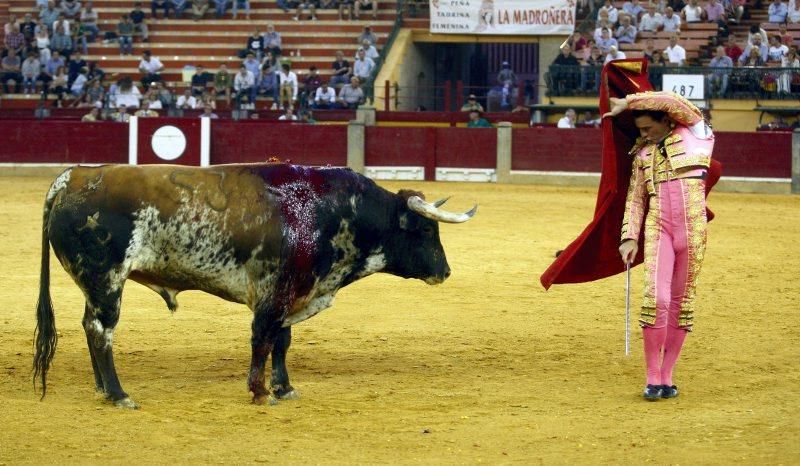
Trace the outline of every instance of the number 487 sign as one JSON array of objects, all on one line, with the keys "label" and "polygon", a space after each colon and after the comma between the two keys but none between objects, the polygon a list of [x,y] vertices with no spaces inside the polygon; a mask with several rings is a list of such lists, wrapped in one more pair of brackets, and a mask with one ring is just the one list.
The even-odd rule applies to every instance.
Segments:
[{"label": "number 487 sign", "polygon": [[700,100],[704,99],[704,90],[705,80],[703,75],[668,74],[663,75],[663,84],[662,89],[666,91],[671,91],[688,99],[693,100]]}]

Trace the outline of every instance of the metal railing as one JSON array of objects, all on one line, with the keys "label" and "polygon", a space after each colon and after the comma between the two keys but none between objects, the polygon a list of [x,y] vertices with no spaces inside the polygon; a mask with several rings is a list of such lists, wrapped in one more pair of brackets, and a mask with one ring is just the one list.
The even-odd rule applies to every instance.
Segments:
[{"label": "metal railing", "polygon": [[[651,66],[648,68],[649,80],[656,90],[662,90],[663,78],[664,74],[682,74],[703,75],[705,82],[705,98],[744,99],[800,99],[800,68],[752,67],[716,68],[702,67]],[[573,66],[551,65],[545,76],[548,96],[598,96],[601,66]]]}]

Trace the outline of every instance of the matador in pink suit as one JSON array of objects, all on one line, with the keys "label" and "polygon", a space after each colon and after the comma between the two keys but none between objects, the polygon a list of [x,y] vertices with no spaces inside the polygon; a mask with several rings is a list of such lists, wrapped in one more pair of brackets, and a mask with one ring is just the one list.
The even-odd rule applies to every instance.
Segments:
[{"label": "matador in pink suit", "polygon": [[640,321],[643,331],[644,349],[647,371],[647,382],[643,396],[648,400],[676,397],[679,392],[672,379],[673,371],[688,331],[692,328],[696,286],[706,247],[706,223],[705,182],[712,155],[714,138],[700,111],[687,100],[671,92],[646,92],[628,95],[625,99],[611,99],[611,110],[606,116],[615,116],[627,109],[631,111],[641,136],[629,153],[633,157],[631,176],[622,223],[620,253],[624,262],[631,263],[637,255],[639,235],[644,234],[645,289]]}]

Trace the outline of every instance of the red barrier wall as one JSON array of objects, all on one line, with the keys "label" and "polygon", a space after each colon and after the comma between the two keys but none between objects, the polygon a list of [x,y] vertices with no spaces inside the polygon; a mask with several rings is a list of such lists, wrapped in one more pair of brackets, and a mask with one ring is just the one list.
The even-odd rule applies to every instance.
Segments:
[{"label": "red barrier wall", "polygon": [[463,168],[495,168],[497,155],[497,130],[492,128],[436,128],[436,166],[440,167]]},{"label": "red barrier wall", "polygon": [[425,170],[425,180],[435,180],[436,154],[436,129],[432,128],[402,127],[382,127],[372,126],[366,128],[365,140],[365,165],[370,166],[391,166],[395,165],[416,166],[423,166]]},{"label": "red barrier wall", "polygon": [[128,163],[128,125],[113,122],[85,123],[70,121],[31,120],[3,120],[0,124],[0,163],[58,163],[67,164],[90,163]]},{"label": "red barrier wall", "polygon": [[568,171],[583,172],[601,172],[601,130],[594,128],[579,128],[568,130],[549,127],[512,129],[512,170]]},{"label": "red barrier wall", "polygon": [[263,162],[274,156],[283,161],[288,159],[294,164],[347,166],[347,127],[343,125],[305,125],[286,122],[234,121],[214,120],[211,125],[211,149],[210,156],[211,164],[220,164],[250,162]]},{"label": "red barrier wall", "polygon": [[765,177],[786,178],[791,178],[791,146],[792,132],[760,132],[756,133],[718,132],[716,136],[713,156],[723,164],[723,176]]}]

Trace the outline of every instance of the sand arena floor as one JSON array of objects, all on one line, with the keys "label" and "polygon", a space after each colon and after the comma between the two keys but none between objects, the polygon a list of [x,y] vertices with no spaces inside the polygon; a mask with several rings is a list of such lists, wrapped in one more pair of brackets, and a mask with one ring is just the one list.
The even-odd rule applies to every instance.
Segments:
[{"label": "sand arena floor", "polygon": [[[0,464],[39,463],[411,463],[526,463],[788,464],[800,462],[800,401],[798,397],[800,349],[800,197],[712,193],[711,206],[719,216],[710,226],[710,245],[701,279],[695,332],[688,339],[675,375],[682,392],[678,400],[642,402],[643,366],[640,330],[632,328],[632,357],[623,356],[624,278],[619,276],[594,283],[556,287],[545,293],[537,282],[556,250],[577,235],[592,214],[594,190],[478,184],[384,183],[389,189],[420,188],[432,198],[453,194],[452,210],[480,203],[478,216],[468,224],[442,226],[442,238],[454,275],[441,287],[380,275],[369,277],[341,291],[333,308],[295,327],[288,362],[292,382],[303,398],[270,406],[252,406],[247,388],[250,310],[197,291],[179,295],[180,309],[171,316],[159,295],[129,281],[115,338],[116,363],[124,387],[143,408],[138,411],[119,410],[96,397],[82,324],[83,296],[52,257],[52,292],[60,338],[46,399],[41,403],[31,387],[32,340],[39,271],[42,202],[51,178],[0,178],[0,265]],[[634,270],[634,304],[641,299],[641,269]]]}]

